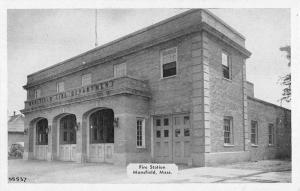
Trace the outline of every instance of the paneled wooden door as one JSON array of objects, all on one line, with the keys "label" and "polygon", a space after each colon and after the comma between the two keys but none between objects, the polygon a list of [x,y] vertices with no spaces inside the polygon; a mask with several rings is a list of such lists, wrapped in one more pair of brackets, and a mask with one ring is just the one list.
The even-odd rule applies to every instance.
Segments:
[{"label": "paneled wooden door", "polygon": [[35,145],[35,159],[40,160],[47,160],[48,146],[49,145]]},{"label": "paneled wooden door", "polygon": [[48,146],[48,134],[47,130],[48,126],[48,122],[47,119],[42,119],[37,122],[36,126],[35,135],[34,133],[35,139],[34,158],[38,160],[47,160]]},{"label": "paneled wooden door", "polygon": [[76,127],[75,129],[76,123],[76,119],[75,115],[68,115],[64,117],[60,120],[59,142],[60,140],[59,149],[59,159],[63,161],[76,161]]},{"label": "paneled wooden door", "polygon": [[154,138],[154,157],[156,162],[163,163],[178,163],[187,164],[190,158],[191,148],[191,131],[190,118],[188,114],[175,114],[177,115],[161,116],[155,116],[153,121],[154,133],[153,132]]},{"label": "paneled wooden door", "polygon": [[187,164],[190,157],[191,149],[191,136],[190,119],[188,115],[174,115],[173,118],[173,159],[174,163],[178,163]]},{"label": "paneled wooden door", "polygon": [[154,153],[155,161],[161,163],[171,163],[172,161],[172,148],[173,150],[172,139],[173,135],[171,134],[173,133],[172,128],[172,124],[171,116],[158,116],[154,117]]},{"label": "paneled wooden door", "polygon": [[99,144],[90,144],[89,147],[89,162],[102,162],[113,163],[114,143],[101,143]]}]

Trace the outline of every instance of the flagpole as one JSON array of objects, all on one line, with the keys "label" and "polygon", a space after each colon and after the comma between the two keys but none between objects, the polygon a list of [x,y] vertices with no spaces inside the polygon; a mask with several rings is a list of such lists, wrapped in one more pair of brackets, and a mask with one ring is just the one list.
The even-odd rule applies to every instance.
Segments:
[{"label": "flagpole", "polygon": [[97,38],[97,8],[95,11],[95,47],[99,46],[98,45]]}]

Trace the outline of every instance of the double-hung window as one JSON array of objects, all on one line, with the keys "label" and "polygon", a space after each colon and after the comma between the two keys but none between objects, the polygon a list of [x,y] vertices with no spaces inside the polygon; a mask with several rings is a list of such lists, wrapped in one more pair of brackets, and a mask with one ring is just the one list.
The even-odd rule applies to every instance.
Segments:
[{"label": "double-hung window", "polygon": [[145,119],[141,118],[137,118],[136,129],[136,144],[137,148],[145,148]]},{"label": "double-hung window", "polygon": [[228,53],[224,52],[222,52],[222,66],[223,78],[227,79],[231,79],[231,70],[230,57]]},{"label": "double-hung window", "polygon": [[64,92],[64,82],[58,82],[57,85],[57,93],[62,92]]},{"label": "double-hung window", "polygon": [[251,144],[256,145],[258,144],[258,125],[257,121],[251,121]]},{"label": "double-hung window", "polygon": [[233,145],[233,118],[231,117],[224,117],[224,144],[227,145]]},{"label": "double-hung window", "polygon": [[34,99],[40,98],[41,96],[41,89],[35,89],[34,92]]},{"label": "double-hung window", "polygon": [[270,123],[268,126],[268,141],[269,145],[274,145],[275,143],[275,132],[274,125]]},{"label": "double-hung window", "polygon": [[92,77],[90,73],[88,74],[82,75],[82,86],[86,86],[91,84],[92,82]]},{"label": "double-hung window", "polygon": [[127,74],[127,70],[126,63],[121,63],[119,64],[115,64],[114,67],[114,77],[119,77],[126,76]]},{"label": "double-hung window", "polygon": [[177,73],[177,48],[175,47],[168,49],[162,51],[161,54],[161,74],[162,78],[170,77],[171,76],[175,76]]}]

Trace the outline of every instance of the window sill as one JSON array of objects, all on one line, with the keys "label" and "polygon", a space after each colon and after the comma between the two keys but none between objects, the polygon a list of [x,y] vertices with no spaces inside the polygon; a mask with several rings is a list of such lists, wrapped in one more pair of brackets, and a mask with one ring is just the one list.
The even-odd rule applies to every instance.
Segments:
[{"label": "window sill", "polygon": [[135,147],[138,149],[146,149],[146,147],[144,146],[140,146],[142,147]]},{"label": "window sill", "polygon": [[223,80],[227,81],[231,83],[232,81],[232,79],[228,79],[223,77]]},{"label": "window sill", "polygon": [[251,144],[251,147],[258,147],[258,145],[256,144]]},{"label": "window sill", "polygon": [[175,78],[177,75],[178,74],[166,77],[161,77],[160,80],[170,79],[171,78]]},{"label": "window sill", "polygon": [[275,144],[268,144],[268,147],[275,147]]},{"label": "window sill", "polygon": [[236,145],[230,144],[224,144],[224,147],[234,147]]}]

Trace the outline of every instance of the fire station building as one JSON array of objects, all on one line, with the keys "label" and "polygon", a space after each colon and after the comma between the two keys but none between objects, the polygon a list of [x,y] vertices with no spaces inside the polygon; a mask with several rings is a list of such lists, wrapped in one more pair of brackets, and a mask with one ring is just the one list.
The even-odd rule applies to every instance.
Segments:
[{"label": "fire station building", "polygon": [[124,165],[135,162],[180,163],[196,166],[205,166],[242,161],[266,159],[280,157],[290,157],[291,151],[291,114],[290,110],[265,102],[254,97],[253,84],[246,81],[246,60],[251,54],[245,47],[245,38],[231,27],[207,10],[194,9],[175,16],[69,59],[29,75],[25,87],[27,91],[27,98],[23,112],[25,116],[25,144],[24,159],[73,161],[80,162],[104,162]]}]

